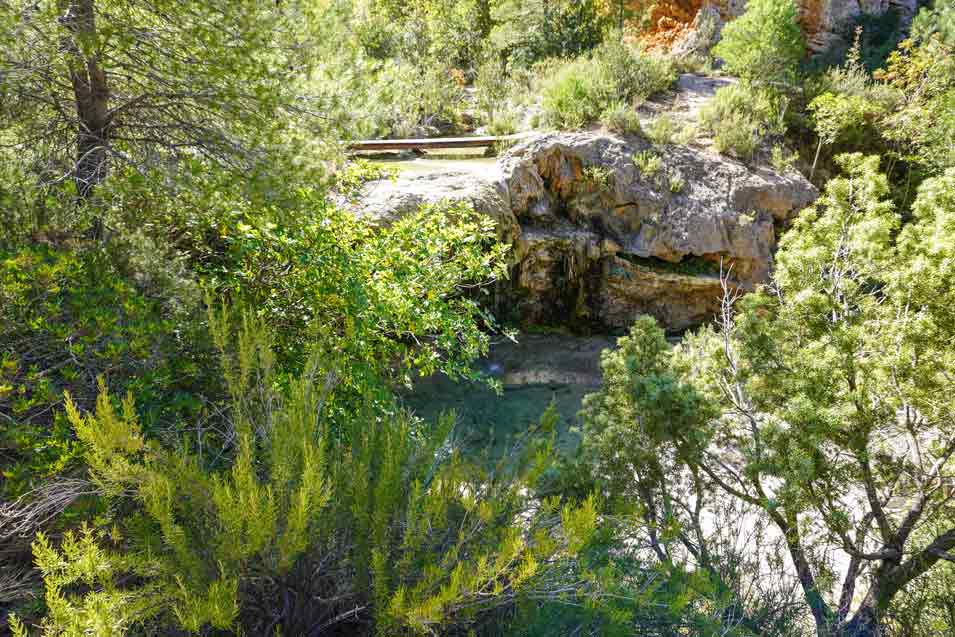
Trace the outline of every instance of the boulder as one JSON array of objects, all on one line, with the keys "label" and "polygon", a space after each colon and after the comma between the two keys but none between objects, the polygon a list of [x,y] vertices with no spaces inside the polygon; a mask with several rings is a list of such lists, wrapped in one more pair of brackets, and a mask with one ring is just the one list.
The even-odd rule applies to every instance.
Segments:
[{"label": "boulder", "polygon": [[508,150],[492,169],[411,176],[369,184],[355,208],[356,213],[385,224],[419,205],[444,199],[464,200],[497,221],[501,237],[512,245],[512,276],[497,293],[499,315],[524,323],[607,329],[627,328],[638,314],[652,314],[669,330],[681,330],[708,320],[718,310],[722,293],[721,270],[732,285],[748,291],[769,278],[778,232],[818,196],[816,190],[798,173],[781,174],[767,168],[751,168],[732,159],[694,148],[676,146],[656,147],[641,138],[623,138],[601,133],[547,133],[526,140]]}]

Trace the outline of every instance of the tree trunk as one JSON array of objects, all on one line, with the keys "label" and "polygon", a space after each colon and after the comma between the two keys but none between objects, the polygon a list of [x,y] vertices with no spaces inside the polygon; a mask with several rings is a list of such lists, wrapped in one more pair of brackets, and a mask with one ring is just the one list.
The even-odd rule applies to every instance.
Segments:
[{"label": "tree trunk", "polygon": [[814,176],[814,175],[820,155],[823,144],[822,138],[820,137],[815,154],[810,173],[809,180],[811,182]]},{"label": "tree trunk", "polygon": [[79,198],[87,198],[95,185],[102,181],[107,171],[108,147],[110,123],[108,112],[109,93],[105,73],[98,63],[96,52],[92,51],[96,34],[94,0],[61,0],[62,14],[61,23],[68,33],[63,39],[63,45],[68,61],[70,80],[73,90],[77,116],[76,159],[73,172]]},{"label": "tree trunk", "polygon": [[875,606],[870,603],[866,600],[861,608],[857,611],[849,622],[842,626],[838,633],[838,637],[879,637],[882,633],[877,612]]},{"label": "tree trunk", "polygon": [[493,22],[491,8],[491,0],[479,0],[477,7],[478,13],[477,26],[482,38],[486,38],[489,36],[493,26]]}]

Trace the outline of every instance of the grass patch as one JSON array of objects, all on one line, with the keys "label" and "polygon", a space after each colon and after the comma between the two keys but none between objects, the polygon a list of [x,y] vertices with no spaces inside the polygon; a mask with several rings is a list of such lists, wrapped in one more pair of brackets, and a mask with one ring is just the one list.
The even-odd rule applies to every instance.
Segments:
[{"label": "grass patch", "polygon": [[642,129],[639,117],[634,108],[623,102],[615,102],[605,110],[601,116],[601,124],[610,131],[618,134],[627,135],[638,135],[642,134]]}]

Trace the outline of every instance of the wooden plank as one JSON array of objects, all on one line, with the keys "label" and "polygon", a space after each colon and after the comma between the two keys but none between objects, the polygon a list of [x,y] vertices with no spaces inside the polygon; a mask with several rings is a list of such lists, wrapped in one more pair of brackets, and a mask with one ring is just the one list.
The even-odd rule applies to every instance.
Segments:
[{"label": "wooden plank", "polygon": [[527,133],[503,136],[482,136],[447,138],[400,139],[370,140],[355,141],[348,144],[348,148],[353,151],[375,151],[396,150],[474,148],[487,147],[505,141],[515,141],[528,137]]}]

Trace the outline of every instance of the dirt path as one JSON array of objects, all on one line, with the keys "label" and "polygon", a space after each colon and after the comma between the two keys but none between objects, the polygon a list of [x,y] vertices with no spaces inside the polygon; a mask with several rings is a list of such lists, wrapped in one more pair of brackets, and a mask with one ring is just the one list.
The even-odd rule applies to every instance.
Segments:
[{"label": "dirt path", "polygon": [[705,103],[714,96],[718,89],[737,83],[736,78],[715,78],[697,74],[687,73],[679,76],[676,85],[675,90],[660,98],[646,102],[638,111],[642,118],[648,120],[663,114],[668,114],[680,121],[689,123],[697,121],[700,110]]}]

